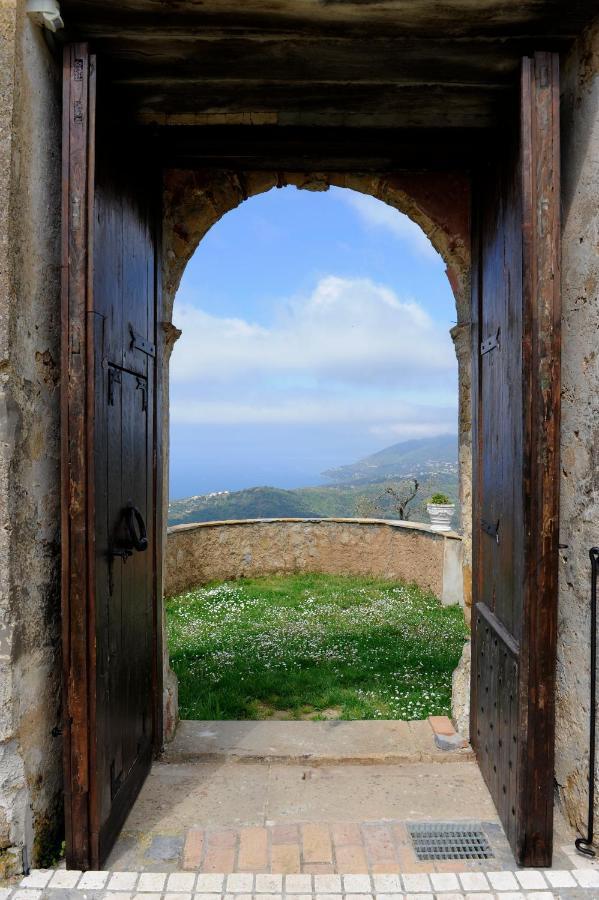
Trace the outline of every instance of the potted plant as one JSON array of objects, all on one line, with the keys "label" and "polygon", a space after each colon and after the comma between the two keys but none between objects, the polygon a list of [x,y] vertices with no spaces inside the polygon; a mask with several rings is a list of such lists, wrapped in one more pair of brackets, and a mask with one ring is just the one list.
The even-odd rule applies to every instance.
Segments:
[{"label": "potted plant", "polygon": [[442,493],[435,493],[429,499],[427,503],[427,510],[431,524],[431,530],[438,532],[451,530],[451,522],[455,509],[455,505],[448,496]]}]

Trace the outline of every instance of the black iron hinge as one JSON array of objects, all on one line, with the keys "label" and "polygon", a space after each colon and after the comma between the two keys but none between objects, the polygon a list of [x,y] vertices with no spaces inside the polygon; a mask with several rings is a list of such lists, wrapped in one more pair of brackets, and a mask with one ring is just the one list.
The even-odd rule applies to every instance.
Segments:
[{"label": "black iron hinge", "polygon": [[142,411],[147,411],[147,388],[146,379],[137,376],[136,385],[136,390],[140,390],[142,393]]},{"label": "black iron hinge", "polygon": [[494,349],[498,349],[500,345],[500,328],[498,328],[495,334],[487,338],[481,342],[480,348],[481,356],[489,352]]},{"label": "black iron hinge", "polygon": [[156,354],[155,345],[151,342],[135,331],[132,325],[129,325],[129,328],[131,339],[130,345],[132,349],[137,349],[151,357],[155,357]]},{"label": "black iron hinge", "polygon": [[499,534],[500,521],[499,520],[494,524],[488,522],[484,520],[481,520],[481,528],[485,533],[494,538],[498,545],[500,541]]},{"label": "black iron hinge", "polygon": [[111,366],[108,373],[108,404],[113,406],[115,401],[115,384],[122,384],[122,378],[121,371]]}]

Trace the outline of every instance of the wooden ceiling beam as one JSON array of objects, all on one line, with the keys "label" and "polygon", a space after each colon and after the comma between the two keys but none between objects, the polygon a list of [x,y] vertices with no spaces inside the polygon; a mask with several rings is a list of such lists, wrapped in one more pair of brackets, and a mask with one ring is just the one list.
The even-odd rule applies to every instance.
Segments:
[{"label": "wooden ceiling beam", "polygon": [[240,114],[273,115],[279,125],[344,124],[350,116],[361,119],[363,124],[383,124],[417,128],[435,126],[484,128],[493,126],[511,92],[509,87],[436,86],[358,85],[336,85],[308,83],[279,84],[225,83],[213,84],[200,82],[181,84],[160,83],[153,89],[144,84],[121,84],[114,87],[114,100],[143,122],[193,124],[194,115],[218,114],[229,115]]},{"label": "wooden ceiling beam", "polygon": [[[239,39],[249,43],[264,44],[272,42],[297,42],[303,44],[313,43],[314,39],[339,43],[353,42],[364,38],[364,33],[348,33],[324,29],[315,32],[280,28],[245,28],[234,24],[209,26],[205,24],[191,25],[180,24],[179,19],[174,19],[160,30],[143,22],[125,21],[119,29],[114,22],[104,23],[93,20],[83,21],[74,18],[67,24],[71,28],[85,28],[86,40],[96,39],[114,42],[125,41],[137,42],[142,45],[153,44],[159,45],[170,41],[182,43],[208,43]],[[435,32],[424,35],[406,34],[399,21],[372,33],[369,39],[395,42],[398,47],[421,46],[428,43],[451,46],[481,48],[485,46],[502,45],[507,47],[535,43],[539,40],[552,41],[561,45],[575,37],[577,31],[560,29],[552,32],[544,28],[541,35],[537,31],[512,33],[449,35]],[[366,32],[370,34],[371,28],[367,27]]]},{"label": "wooden ceiling beam", "polygon": [[134,88],[148,88],[160,91],[162,87],[167,91],[175,90],[201,97],[206,90],[217,90],[224,97],[230,90],[240,90],[250,93],[272,90],[278,94],[288,90],[292,92],[340,88],[347,93],[356,89],[374,89],[395,92],[410,90],[424,91],[428,89],[441,92],[447,91],[448,86],[455,90],[463,90],[472,92],[487,91],[498,93],[504,92],[513,86],[513,81],[467,80],[448,82],[441,77],[417,78],[388,77],[353,79],[349,82],[346,78],[332,76],[325,79],[291,78],[287,79],[274,75],[270,78],[266,75],[242,78],[233,77],[223,78],[211,73],[182,77],[177,76],[119,75],[110,78],[110,83],[118,87],[127,86]]},{"label": "wooden ceiling beam", "polygon": [[225,82],[244,80],[322,82],[347,82],[350,72],[352,83],[409,83],[493,85],[510,83],[519,66],[519,60],[525,50],[521,42],[508,48],[501,46],[463,44],[457,47],[448,42],[435,41],[424,44],[412,41],[399,44],[387,39],[360,41],[315,40],[311,42],[250,41],[238,38],[213,41],[182,41],[170,39],[155,43],[116,38],[109,41],[96,41],[94,50],[109,61],[109,74],[112,80],[121,82],[184,81],[219,80]]},{"label": "wooden ceiling beam", "polygon": [[99,85],[118,116],[146,125],[268,124],[289,127],[405,128],[486,129],[498,126],[516,83],[520,57],[536,49],[559,50],[591,18],[595,4],[585,0],[319,0],[60,0],[66,27],[63,39],[89,40],[98,56]]},{"label": "wooden ceiling beam", "polygon": [[[407,172],[473,168],[497,139],[497,133],[471,130],[424,129],[417,132],[406,129],[359,129],[283,127],[261,126],[166,127],[141,129],[142,145],[153,148],[165,167],[269,170],[347,172]],[[441,145],[444,153],[438,153]]]},{"label": "wooden ceiling beam", "polygon": [[62,0],[61,6],[67,26],[84,29],[88,26],[129,27],[137,25],[166,32],[175,25],[181,29],[208,27],[259,31],[265,33],[281,28],[298,33],[312,31],[321,34],[331,31],[359,36],[377,33],[387,36],[393,28],[399,33],[422,37],[507,36],[525,33],[536,34],[574,35],[593,17],[595,7],[587,0],[487,0],[414,0],[410,3],[400,3],[395,0],[288,0],[213,0],[209,3],[196,0],[120,0]]}]

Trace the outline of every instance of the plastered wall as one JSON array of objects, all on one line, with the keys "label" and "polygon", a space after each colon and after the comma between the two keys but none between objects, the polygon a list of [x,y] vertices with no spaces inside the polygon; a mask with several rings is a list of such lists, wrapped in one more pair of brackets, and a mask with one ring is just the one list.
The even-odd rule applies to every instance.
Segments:
[{"label": "plastered wall", "polygon": [[51,736],[60,719],[59,518],[59,318],[60,242],[60,71],[39,30],[27,22],[22,1],[1,0],[0,5],[0,876],[50,859],[60,844],[62,829],[62,783],[60,738]]},{"label": "plastered wall", "polygon": [[[562,63],[562,305],[562,404],[560,544],[565,545],[561,552],[558,633],[556,776],[558,793],[570,822],[586,828],[590,683],[589,638],[590,546],[599,545],[599,19],[581,38],[570,55]],[[595,811],[599,816],[599,794]]]}]

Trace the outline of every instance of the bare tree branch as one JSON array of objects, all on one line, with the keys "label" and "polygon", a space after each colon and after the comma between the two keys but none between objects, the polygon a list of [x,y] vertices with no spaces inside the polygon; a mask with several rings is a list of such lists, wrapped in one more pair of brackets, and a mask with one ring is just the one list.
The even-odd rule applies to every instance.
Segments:
[{"label": "bare tree branch", "polygon": [[408,521],[410,513],[409,506],[416,498],[420,485],[416,478],[403,481],[398,484],[390,484],[386,486],[382,493],[373,498],[364,496],[358,499],[356,506],[356,514],[366,517],[395,518]]}]

